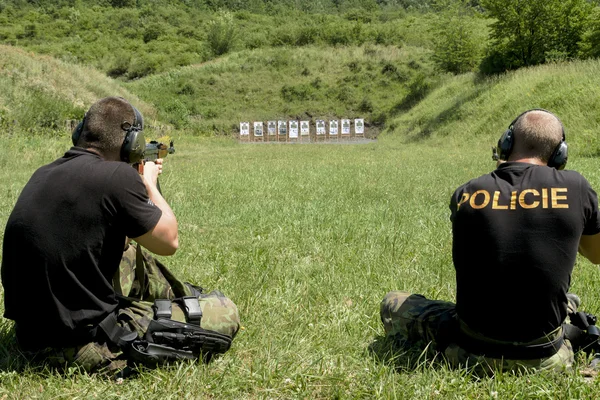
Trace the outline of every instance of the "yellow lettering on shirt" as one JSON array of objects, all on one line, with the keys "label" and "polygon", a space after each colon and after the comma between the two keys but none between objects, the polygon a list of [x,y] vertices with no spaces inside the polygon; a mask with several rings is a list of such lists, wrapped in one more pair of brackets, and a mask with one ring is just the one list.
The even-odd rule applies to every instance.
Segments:
[{"label": "yellow lettering on shirt", "polygon": [[[490,193],[485,190],[478,190],[471,196],[469,205],[474,209],[481,209],[485,207],[489,204],[490,198]],[[479,204],[476,203],[477,198],[479,195],[483,195],[483,202]]]},{"label": "yellow lettering on shirt", "polygon": [[503,210],[508,209],[508,205],[500,205],[498,204],[500,195],[500,191],[495,191],[494,194],[493,198],[492,209],[499,209]]},{"label": "yellow lettering on shirt", "polygon": [[519,196],[519,204],[522,208],[526,209],[530,209],[538,207],[540,203],[539,201],[534,201],[528,204],[525,199],[526,195],[531,193],[534,197],[535,199],[535,196],[539,196],[539,192],[537,190],[533,189],[526,189],[521,192]]},{"label": "yellow lettering on shirt", "polygon": [[568,209],[568,188],[542,188],[540,189],[528,188],[520,191],[510,191],[510,202],[502,205],[501,201],[502,191],[498,190],[491,195],[489,191],[481,189],[472,193],[462,193],[460,200],[457,205],[457,211],[462,205],[467,204],[473,209],[478,210],[491,206],[491,210],[516,210],[517,208],[526,209],[534,209],[539,208],[546,209],[550,208],[555,209]]},{"label": "yellow lettering on shirt", "polygon": [[461,197],[461,199],[457,204],[457,211],[460,207],[460,206],[464,203],[469,199],[470,195],[469,193],[463,193]]},{"label": "yellow lettering on shirt", "polygon": [[[559,201],[563,200],[567,200],[567,195],[566,197],[567,189],[568,188],[551,188],[552,209],[553,208],[569,208],[569,204],[560,204]],[[565,193],[565,195],[559,195],[559,193]]]}]

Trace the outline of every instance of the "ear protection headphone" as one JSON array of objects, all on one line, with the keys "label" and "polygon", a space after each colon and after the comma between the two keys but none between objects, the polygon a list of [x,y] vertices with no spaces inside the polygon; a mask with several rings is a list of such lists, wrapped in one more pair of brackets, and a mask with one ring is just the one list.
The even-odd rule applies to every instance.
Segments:
[{"label": "ear protection headphone", "polygon": [[532,111],[542,111],[550,114],[557,118],[561,126],[562,132],[562,138],[560,143],[555,148],[549,158],[547,165],[556,169],[561,170],[566,166],[568,158],[568,148],[567,146],[564,126],[558,117],[549,111],[541,108],[537,108],[523,112],[512,121],[508,128],[501,137],[498,142],[497,148],[499,153],[498,155],[500,159],[507,160],[511,153],[514,145],[514,124],[524,115]]},{"label": "ear protection headphone", "polygon": [[[120,157],[122,161],[132,164],[138,163],[143,159],[146,145],[143,133],[143,118],[140,112],[132,105],[128,103],[132,108],[134,112],[134,119],[132,123],[125,121],[121,124],[121,128],[125,131],[125,137],[120,152]],[[83,129],[87,115],[86,113],[83,119],[74,130],[72,134],[72,139],[73,145],[76,145],[83,131]]]}]

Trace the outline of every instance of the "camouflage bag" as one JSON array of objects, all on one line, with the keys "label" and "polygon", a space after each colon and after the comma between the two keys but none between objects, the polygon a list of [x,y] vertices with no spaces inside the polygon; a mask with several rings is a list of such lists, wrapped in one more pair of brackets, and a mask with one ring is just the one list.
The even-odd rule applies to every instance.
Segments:
[{"label": "camouflage bag", "polygon": [[[113,286],[120,302],[119,308],[100,324],[95,341],[78,346],[65,348],[48,348],[30,355],[32,359],[42,361],[60,369],[78,367],[88,372],[113,374],[124,369],[129,360],[152,367],[173,360],[203,358],[206,362],[214,355],[228,350],[240,327],[240,320],[236,305],[219,290],[204,293],[202,288],[180,281],[161,263],[145,251],[138,250],[136,245],[132,244],[125,250],[118,270],[113,278]],[[156,304],[156,299],[163,306],[170,305],[170,316],[157,312],[160,306]],[[143,268],[142,273],[135,267],[141,264]],[[141,258],[135,256],[141,253]]]},{"label": "camouflage bag", "polygon": [[[135,244],[125,251],[118,274],[113,278],[114,286],[119,288],[121,305],[114,320],[105,331],[113,343],[118,343],[131,358],[146,365],[152,366],[179,359],[195,359],[202,357],[206,360],[210,359],[214,354],[223,353],[229,349],[233,338],[239,328],[239,318],[236,305],[217,290],[205,295],[202,288],[178,280],[160,263]],[[120,331],[115,325],[128,328]],[[137,337],[133,337],[127,332],[135,332]]]}]

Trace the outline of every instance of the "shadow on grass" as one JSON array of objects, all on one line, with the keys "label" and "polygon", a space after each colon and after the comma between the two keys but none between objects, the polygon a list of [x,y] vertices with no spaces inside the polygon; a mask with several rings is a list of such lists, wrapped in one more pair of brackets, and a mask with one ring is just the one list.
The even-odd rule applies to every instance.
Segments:
[{"label": "shadow on grass", "polygon": [[[406,128],[408,133],[418,131],[410,140],[412,142],[419,142],[428,138],[439,128],[453,121],[461,120],[462,116],[461,111],[465,105],[474,101],[479,97],[491,90],[495,86],[484,81],[480,81],[475,77],[475,87],[471,90],[461,95],[456,97],[451,105],[434,116],[424,121],[418,118]],[[390,112],[392,115],[407,111],[411,108],[418,104],[421,99],[417,101],[413,101],[407,104],[402,102],[392,107]]]},{"label": "shadow on grass", "polygon": [[370,355],[378,362],[391,366],[398,372],[411,372],[423,370],[425,368],[440,368],[447,367],[447,363],[441,354],[426,348],[425,350],[406,345],[405,341],[392,339],[385,336],[377,336],[368,348]]},{"label": "shadow on grass", "polygon": [[14,326],[12,323],[4,323],[0,325],[0,371],[7,372],[21,372],[31,367],[30,362],[20,349],[17,343]]}]

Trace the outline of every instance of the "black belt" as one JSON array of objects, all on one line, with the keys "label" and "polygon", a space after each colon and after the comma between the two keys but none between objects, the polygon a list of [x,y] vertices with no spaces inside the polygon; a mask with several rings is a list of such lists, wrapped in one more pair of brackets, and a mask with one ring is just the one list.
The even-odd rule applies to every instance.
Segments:
[{"label": "black belt", "polygon": [[514,360],[529,360],[547,358],[555,355],[562,346],[564,341],[564,331],[555,339],[546,343],[525,345],[505,342],[496,342],[483,340],[472,336],[460,329],[457,338],[457,343],[460,347],[473,354],[483,356],[490,358]]}]

